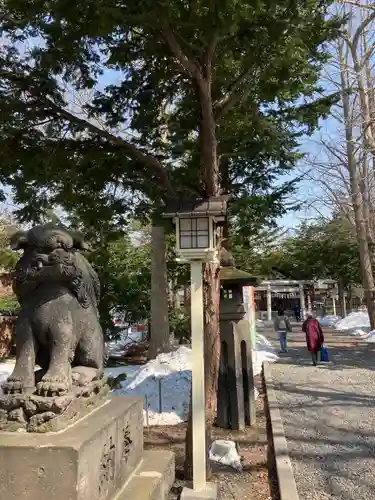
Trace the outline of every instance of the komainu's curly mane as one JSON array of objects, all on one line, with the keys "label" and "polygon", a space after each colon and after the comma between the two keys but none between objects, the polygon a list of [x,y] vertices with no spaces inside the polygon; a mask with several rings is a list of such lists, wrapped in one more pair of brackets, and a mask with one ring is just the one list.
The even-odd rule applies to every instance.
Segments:
[{"label": "komainu's curly mane", "polygon": [[24,301],[36,287],[46,284],[57,283],[65,284],[75,296],[83,308],[94,307],[97,311],[100,299],[100,282],[97,274],[84,256],[79,251],[85,248],[82,235],[76,232],[70,231],[62,226],[44,225],[46,226],[38,226],[27,232],[19,232],[12,239],[12,249],[23,249],[24,253],[19,261],[13,274],[13,287],[18,297]]},{"label": "komainu's curly mane", "polygon": [[76,276],[72,283],[72,290],[82,307],[86,308],[92,306],[98,309],[100,298],[100,282],[97,274],[84,256],[77,252],[75,252],[76,266]]}]

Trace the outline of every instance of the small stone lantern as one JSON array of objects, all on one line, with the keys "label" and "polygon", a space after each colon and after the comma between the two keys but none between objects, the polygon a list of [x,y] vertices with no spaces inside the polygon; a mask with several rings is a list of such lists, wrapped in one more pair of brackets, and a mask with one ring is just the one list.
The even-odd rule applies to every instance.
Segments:
[{"label": "small stone lantern", "polygon": [[217,423],[219,427],[237,430],[243,430],[246,425],[255,425],[255,401],[251,343],[250,323],[245,318],[245,309],[243,297],[243,287],[259,284],[259,279],[246,272],[236,268],[232,259],[227,258],[230,254],[224,250],[222,254],[220,276],[221,288],[220,315],[221,358],[220,367],[218,397],[218,414]]}]

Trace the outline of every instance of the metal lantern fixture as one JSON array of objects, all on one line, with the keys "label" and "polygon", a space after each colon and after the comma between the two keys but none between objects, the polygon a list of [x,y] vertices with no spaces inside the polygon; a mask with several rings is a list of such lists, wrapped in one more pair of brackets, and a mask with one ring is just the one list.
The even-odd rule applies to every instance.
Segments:
[{"label": "metal lantern fixture", "polygon": [[228,197],[223,196],[206,199],[172,201],[167,204],[163,216],[166,218],[172,218],[176,227],[176,251],[179,260],[183,262],[196,260],[204,262],[218,260],[217,239],[217,232],[218,228],[225,220],[227,209],[227,203]]}]

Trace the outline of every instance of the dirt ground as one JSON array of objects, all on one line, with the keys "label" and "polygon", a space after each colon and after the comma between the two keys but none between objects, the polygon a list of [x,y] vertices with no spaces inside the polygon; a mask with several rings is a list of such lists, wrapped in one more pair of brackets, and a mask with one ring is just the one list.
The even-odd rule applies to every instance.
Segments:
[{"label": "dirt ground", "polygon": [[[219,484],[219,500],[278,500],[277,491],[273,466],[272,453],[269,468],[267,456],[272,452],[268,448],[266,425],[266,417],[264,409],[264,397],[260,377],[256,377],[256,385],[260,393],[257,403],[257,421],[256,426],[246,428],[246,431],[240,432],[215,428],[213,432],[213,439],[227,439],[235,441],[238,445],[240,455],[243,459],[242,463],[244,470],[240,473],[228,467],[212,463],[213,475],[213,480]],[[176,454],[176,480],[168,500],[177,500],[185,484],[183,477],[184,444],[186,429],[186,424],[176,426],[160,427],[151,427],[144,431],[145,449],[170,449]]]}]

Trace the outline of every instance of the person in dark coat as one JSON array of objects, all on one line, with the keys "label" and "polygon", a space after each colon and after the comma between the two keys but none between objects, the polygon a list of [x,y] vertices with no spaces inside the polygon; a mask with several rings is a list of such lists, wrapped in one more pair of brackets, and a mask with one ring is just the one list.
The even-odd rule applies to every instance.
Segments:
[{"label": "person in dark coat", "polygon": [[312,357],[313,365],[316,366],[318,362],[318,352],[320,352],[324,343],[324,335],[319,321],[313,318],[312,315],[308,315],[302,326],[302,331],[305,332],[308,351],[310,352]]}]

